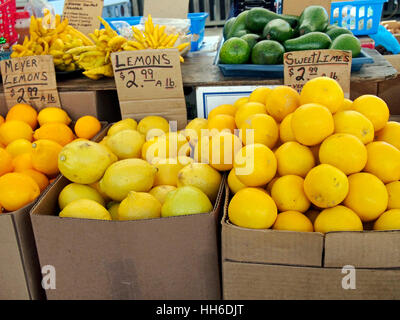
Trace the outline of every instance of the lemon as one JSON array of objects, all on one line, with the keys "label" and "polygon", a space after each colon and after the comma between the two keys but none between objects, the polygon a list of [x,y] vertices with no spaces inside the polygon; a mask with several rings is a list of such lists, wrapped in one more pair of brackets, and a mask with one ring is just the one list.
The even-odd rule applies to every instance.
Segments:
[{"label": "lemon", "polygon": [[123,130],[113,134],[107,139],[106,144],[109,149],[121,160],[131,158],[140,158],[143,144],[145,143],[145,137],[137,131],[130,129],[126,129],[128,130]]},{"label": "lemon", "polygon": [[325,233],[335,231],[363,231],[363,226],[361,220],[355,212],[348,208],[340,205],[332,208],[326,209],[321,212],[316,219],[314,223],[314,228],[315,232]]},{"label": "lemon", "polygon": [[208,119],[210,119],[217,115],[229,115],[234,117],[237,111],[236,107],[232,106],[234,105],[227,104],[224,104],[220,105],[211,110],[208,115]]},{"label": "lemon", "polygon": [[279,178],[279,176],[277,176],[274,178],[267,184],[266,189],[267,192],[270,196],[272,191],[273,186],[275,183]]},{"label": "lemon", "polygon": [[41,110],[38,115],[38,121],[40,126],[42,126],[47,123],[63,123],[67,125],[69,125],[72,121],[68,115],[67,112],[60,108],[54,107],[49,107]]},{"label": "lemon", "polygon": [[59,154],[58,161],[58,166],[62,174],[68,179],[73,182],[84,184],[89,184],[97,182],[103,175],[105,171],[111,164],[117,160],[115,156],[105,147],[97,143],[90,141],[75,141],[65,146]]},{"label": "lemon", "polygon": [[313,232],[314,230],[313,225],[309,219],[305,215],[300,212],[294,211],[284,211],[286,212],[279,213],[275,222],[272,229],[277,230],[281,230],[301,232]]},{"label": "lemon", "polygon": [[344,203],[344,205],[353,210],[360,218],[364,222],[372,221],[376,219],[387,209],[388,203],[388,193],[384,184],[375,175],[363,172],[351,175],[348,177],[349,185],[349,191]]},{"label": "lemon", "polygon": [[97,190],[89,186],[75,183],[71,183],[65,187],[60,193],[58,199],[59,206],[62,211],[69,203],[70,203],[76,200],[81,199],[88,199],[93,200],[99,203],[100,205],[105,206],[105,201]]},{"label": "lemon", "polygon": [[265,104],[268,97],[271,94],[272,90],[271,88],[267,87],[258,87],[260,88],[256,88],[250,95],[248,99],[249,102],[258,102],[264,104]]},{"label": "lemon", "polygon": [[271,191],[271,195],[276,204],[279,211],[296,211],[304,213],[308,210],[310,206],[310,202],[307,197],[304,191],[304,181],[301,177],[293,175],[287,175],[277,179],[273,185]]},{"label": "lemon", "polygon": [[277,171],[277,161],[273,152],[267,147],[261,144],[254,144],[243,147],[234,157],[234,163],[235,173],[241,182],[250,187],[257,187],[265,185],[273,179]]},{"label": "lemon", "polygon": [[357,111],[361,113],[367,117],[372,123],[376,132],[384,128],[389,119],[390,114],[389,109],[387,105],[384,100],[376,96],[372,95],[363,95],[354,100],[352,106],[353,110]]},{"label": "lemon", "polygon": [[388,209],[400,209],[400,181],[396,181],[386,185],[387,193],[388,191]]},{"label": "lemon", "polygon": [[154,158],[150,163],[157,168],[157,172],[155,177],[154,186],[163,185],[178,186],[178,174],[181,169],[185,167],[186,163],[181,163],[178,158],[170,158],[166,159],[160,158]]},{"label": "lemon", "polygon": [[207,130],[208,128],[208,120],[206,119],[201,118],[197,118],[192,120],[187,124],[187,125],[184,131],[183,130],[183,135],[187,137],[191,145],[194,146],[200,138],[202,134],[202,130]]},{"label": "lemon", "polygon": [[170,194],[168,193],[177,189],[175,186],[165,185],[158,185],[150,190],[149,193],[155,197],[161,204],[162,205],[165,203],[167,195]]},{"label": "lemon", "polygon": [[32,144],[29,140],[25,139],[17,139],[7,145],[6,150],[12,157],[16,157],[21,154],[28,153],[32,152]]},{"label": "lemon", "polygon": [[126,159],[117,162],[108,167],[104,174],[103,178],[100,181],[100,187],[113,201],[121,201],[126,198],[130,191],[143,192],[147,192],[152,188],[157,170],[156,168],[145,161],[141,159]]},{"label": "lemon", "polygon": [[[249,97],[242,97],[238,99],[237,99],[234,104],[233,106],[234,106],[237,111],[242,105],[243,105],[249,102]],[[266,102],[260,102],[263,104]]]},{"label": "lemon", "polygon": [[335,133],[346,133],[354,135],[358,138],[365,144],[372,142],[374,138],[374,128],[372,122],[366,117],[362,114],[358,112],[351,110],[336,113],[333,117],[335,129]]},{"label": "lemon", "polygon": [[283,144],[276,150],[275,154],[277,161],[278,174],[282,176],[287,175],[297,175],[304,178],[307,174],[315,165],[315,160],[312,151],[307,147],[297,142],[291,141]]},{"label": "lemon", "polygon": [[321,164],[312,169],[307,175],[304,181],[304,191],[310,201],[315,205],[321,208],[327,208],[336,206],[342,202],[347,196],[349,189],[349,183],[346,175],[338,169],[328,164]]},{"label": "lemon", "polygon": [[377,141],[379,142],[373,142],[367,145],[366,147],[368,155],[368,159],[365,167],[365,171],[373,174],[385,183],[388,183],[400,180],[400,150],[393,146],[385,142]]},{"label": "lemon", "polygon": [[134,220],[149,219],[160,218],[161,214],[161,205],[159,201],[152,195],[148,193],[142,192],[137,192],[131,191],[126,198],[120,204],[118,211],[118,217],[120,221],[129,220]]},{"label": "lemon", "polygon": [[79,199],[70,203],[60,212],[59,216],[63,218],[75,218],[86,219],[107,220],[112,220],[110,213],[101,205],[97,202],[93,200],[87,199]]},{"label": "lemon", "polygon": [[314,223],[316,219],[320,213],[320,211],[314,209],[307,211],[305,214],[308,219],[314,224]]},{"label": "lemon", "polygon": [[398,122],[393,121],[389,121],[384,128],[376,133],[376,140],[379,141],[384,141],[394,146],[398,149],[400,150],[400,123]]},{"label": "lemon", "polygon": [[162,207],[161,213],[162,217],[166,217],[186,215],[205,213],[210,213],[213,209],[212,204],[207,195],[197,188],[192,186],[184,186],[182,187],[178,187],[176,190],[169,192],[164,203]]},{"label": "lemon", "polygon": [[257,102],[249,102],[239,107],[235,115],[235,119],[236,125],[239,129],[241,127],[243,122],[250,116],[254,114],[266,114],[266,107],[264,104]]},{"label": "lemon", "polygon": [[335,134],[324,140],[320,147],[319,154],[320,163],[329,164],[339,169],[348,175],[362,171],[367,163],[367,150],[364,144],[355,136],[348,134]]},{"label": "lemon", "polygon": [[241,182],[236,175],[234,169],[232,169],[229,174],[228,177],[227,181],[231,192],[234,194],[238,192],[240,190],[246,188],[246,185]]},{"label": "lemon", "polygon": [[373,229],[376,230],[400,230],[400,209],[393,209],[385,212],[380,216],[374,224]]},{"label": "lemon", "polygon": [[317,104],[305,104],[298,108],[297,108],[292,117],[291,122],[293,133],[297,141],[303,145],[312,146],[321,143],[323,140],[334,132],[334,123],[332,115],[328,108]]},{"label": "lemon", "polygon": [[275,120],[270,116],[266,114],[256,114],[252,115],[243,122],[240,128],[240,137],[245,145],[257,143],[263,144],[272,149],[276,144],[279,138],[279,128]]},{"label": "lemon", "polygon": [[349,110],[352,110],[353,108],[353,101],[349,99],[345,98],[342,105],[341,105],[337,111],[338,112]]},{"label": "lemon", "polygon": [[118,132],[129,129],[134,130],[138,129],[137,128],[137,123],[134,119],[128,118],[126,118],[112,125],[109,129],[107,133],[108,136],[111,136]]},{"label": "lemon", "polygon": [[177,185],[178,187],[185,186],[193,186],[198,188],[204,192],[209,198],[213,202],[216,200],[222,179],[222,177],[220,173],[209,165],[202,163],[193,163],[186,166],[180,170],[177,176],[178,178]]},{"label": "lemon", "polygon": [[280,124],[279,129],[280,139],[283,143],[291,141],[296,141],[292,128],[292,122],[293,113],[290,113],[290,114],[286,116]]},{"label": "lemon", "polygon": [[138,123],[137,130],[138,131],[146,137],[146,140],[149,140],[153,138],[153,137],[160,136],[166,133],[170,130],[168,121],[165,119],[159,116],[146,116]]},{"label": "lemon", "polygon": [[112,220],[117,221],[119,220],[118,212],[120,204],[119,202],[110,202],[107,206],[108,211],[110,214],[112,218]]},{"label": "lemon", "polygon": [[244,188],[236,193],[229,204],[228,211],[229,220],[234,224],[240,227],[255,229],[268,229],[274,224],[277,217],[277,208],[275,203],[271,197],[265,192],[255,188]]}]

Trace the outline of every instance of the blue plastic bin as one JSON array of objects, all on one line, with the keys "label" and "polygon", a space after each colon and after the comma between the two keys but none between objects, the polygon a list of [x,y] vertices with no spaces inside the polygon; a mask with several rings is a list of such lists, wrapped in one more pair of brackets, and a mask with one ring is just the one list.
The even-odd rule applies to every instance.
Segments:
[{"label": "blue plastic bin", "polygon": [[[191,51],[196,51],[200,50],[203,42],[205,31],[205,23],[207,18],[209,14],[207,13],[188,13],[188,17],[191,21],[190,32],[192,35],[191,47]],[[112,22],[119,21],[124,21],[132,25],[136,25],[140,24],[142,16],[135,16],[131,17],[124,17],[108,18],[104,18],[109,24],[110,22],[111,27],[115,29],[112,24]]]},{"label": "blue plastic bin", "polygon": [[384,3],[389,0],[354,0],[356,1],[332,2],[331,5],[331,14],[330,23],[345,27],[353,32],[354,35],[367,35],[377,33],[381,18]]}]

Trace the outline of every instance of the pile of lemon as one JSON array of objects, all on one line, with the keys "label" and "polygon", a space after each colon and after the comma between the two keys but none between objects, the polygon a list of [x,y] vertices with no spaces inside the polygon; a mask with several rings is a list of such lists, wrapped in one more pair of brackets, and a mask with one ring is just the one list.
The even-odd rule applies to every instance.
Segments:
[{"label": "pile of lemon", "polygon": [[59,173],[58,166],[58,155],[63,146],[78,138],[90,139],[100,131],[102,125],[96,118],[89,116],[84,116],[77,121],[73,130],[69,127],[71,120],[66,112],[59,108],[44,108],[38,113],[32,106],[25,104],[17,104],[10,109],[5,118],[0,115],[0,213],[15,211],[34,201],[40,194]]},{"label": "pile of lemon", "polygon": [[[228,183],[233,195],[228,210],[230,221],[238,226],[257,229],[268,229],[310,232],[357,231],[371,228],[377,230],[400,229],[400,124],[389,120],[389,110],[385,102],[377,96],[365,95],[353,101],[344,98],[343,90],[337,82],[325,77],[310,80],[299,94],[290,87],[258,88],[248,97],[237,100],[235,104],[219,106],[211,112],[207,122],[196,118],[188,127],[217,130],[215,135],[203,136],[195,142],[195,159],[210,164],[219,170],[229,170]],[[213,164],[215,153],[227,155],[233,154],[233,164]],[[216,143],[227,139],[233,144]],[[205,156],[197,150],[209,150]],[[252,137],[246,129],[254,129]],[[230,153],[223,149],[229,145]],[[234,135],[235,129],[239,129],[239,133]],[[201,149],[202,144],[210,145]]]}]

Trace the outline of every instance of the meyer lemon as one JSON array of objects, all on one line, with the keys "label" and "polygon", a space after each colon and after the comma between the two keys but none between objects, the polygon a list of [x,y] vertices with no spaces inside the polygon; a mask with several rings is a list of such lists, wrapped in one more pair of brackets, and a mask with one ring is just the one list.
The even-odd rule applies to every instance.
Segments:
[{"label": "meyer lemon", "polygon": [[6,148],[7,152],[13,157],[15,157],[21,154],[26,153],[30,153],[32,150],[32,142],[28,141],[30,140],[22,139],[18,139],[10,143]]},{"label": "meyer lemon", "polygon": [[58,157],[63,147],[59,144],[51,140],[42,139],[35,141],[32,145],[33,150],[32,151],[32,165],[34,169],[43,173],[49,176],[53,176],[59,173],[58,162]]},{"label": "meyer lemon", "polygon": [[6,121],[17,120],[22,121],[28,124],[33,130],[37,127],[38,121],[38,114],[36,110],[31,106],[26,104],[16,104],[9,110],[6,117]]},{"label": "meyer lemon", "polygon": [[279,86],[274,88],[267,98],[266,103],[267,112],[278,122],[280,122],[288,115],[296,110],[300,105],[300,96],[297,91],[290,87],[286,86]]},{"label": "meyer lemon", "polygon": [[47,177],[47,176],[40,172],[33,169],[28,169],[24,171],[21,171],[21,173],[29,176],[33,179],[35,180],[39,187],[41,192],[45,190],[50,183],[48,178]]},{"label": "meyer lemon", "polygon": [[[263,144],[272,149],[276,144],[279,138],[279,128],[274,118],[269,115],[265,114],[256,114],[252,115],[243,122],[240,128],[240,137],[245,145],[257,143]],[[246,130],[251,130],[250,132]]]},{"label": "meyer lemon", "polygon": [[286,175],[296,175],[304,178],[307,174],[315,165],[315,160],[312,151],[307,147],[297,142],[291,141],[293,142],[287,142],[282,145],[275,151],[275,155],[277,160],[277,166],[279,175],[283,176]]},{"label": "meyer lemon", "polygon": [[16,140],[21,139],[25,139],[32,142],[33,135],[33,131],[31,127],[25,122],[17,120],[11,120],[6,122],[0,126],[0,142],[6,146]]},{"label": "meyer lemon", "polygon": [[142,192],[138,192],[130,191],[127,196],[120,204],[118,210],[118,217],[120,221],[148,219],[161,218],[161,203],[152,195],[148,193]]},{"label": "meyer lemon", "polygon": [[400,209],[400,181],[394,181],[396,182],[392,182],[386,185],[386,187],[388,194],[388,209]]},{"label": "meyer lemon", "polygon": [[388,143],[379,141],[380,142],[373,142],[367,145],[366,147],[368,155],[368,159],[364,171],[374,174],[376,176],[385,183],[388,183],[400,180],[400,150]]},{"label": "meyer lemon", "polygon": [[2,148],[0,148],[0,176],[13,171],[14,167],[13,166],[12,157],[8,151]]},{"label": "meyer lemon", "polygon": [[389,119],[390,114],[389,109],[385,101],[378,97],[373,95],[364,95],[354,100],[353,105],[353,110],[361,113],[367,117],[372,123],[376,132],[384,128]]},{"label": "meyer lemon", "polygon": [[38,121],[40,126],[41,126],[47,123],[55,123],[53,122],[63,123],[67,125],[69,125],[72,121],[68,115],[67,112],[60,108],[54,107],[49,107],[41,110],[38,115]]},{"label": "meyer lemon", "polygon": [[77,137],[87,139],[92,139],[96,134],[100,132],[101,128],[101,124],[98,119],[92,116],[84,116],[80,118],[79,118],[76,123],[74,127],[74,130],[77,136]]},{"label": "meyer lemon", "polygon": [[400,209],[394,209],[384,212],[375,222],[373,228],[375,230],[400,230]]},{"label": "meyer lemon", "polygon": [[46,123],[34,132],[34,139],[39,140],[43,139],[50,140],[56,142],[62,146],[64,146],[73,141],[75,138],[73,131],[64,123]]},{"label": "meyer lemon", "polygon": [[285,211],[287,212],[282,212],[278,214],[277,218],[272,228],[272,229],[276,230],[280,230],[300,232],[313,232],[314,230],[312,222],[310,221],[308,217],[300,212],[294,211]]},{"label": "meyer lemon", "polygon": [[12,160],[12,165],[14,169],[15,172],[22,172],[26,170],[33,169],[32,158],[32,152],[28,153],[24,153],[17,156]]},{"label": "meyer lemon", "polygon": [[388,143],[394,146],[398,149],[400,150],[400,123],[393,121],[389,121],[382,130],[381,130],[376,133],[376,140],[379,141],[383,141]]},{"label": "meyer lemon", "polygon": [[335,207],[323,210],[317,217],[314,223],[314,228],[315,232],[326,233],[336,231],[363,231],[363,225],[360,219],[356,213],[350,209],[344,206],[335,206]]},{"label": "meyer lemon", "polygon": [[372,122],[366,117],[362,114],[356,111],[350,110],[336,113],[333,117],[334,121],[335,129],[335,133],[345,133],[354,135],[358,138],[365,144],[372,142],[374,138],[374,128]]}]

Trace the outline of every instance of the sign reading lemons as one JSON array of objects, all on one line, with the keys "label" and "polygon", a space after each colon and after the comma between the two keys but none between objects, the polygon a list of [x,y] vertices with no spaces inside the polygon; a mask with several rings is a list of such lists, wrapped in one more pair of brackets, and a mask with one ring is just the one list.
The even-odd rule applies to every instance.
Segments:
[{"label": "sign reading lemons", "polygon": [[300,93],[304,85],[310,80],[319,77],[328,77],[337,81],[343,89],[346,98],[349,98],[350,90],[350,80],[352,60],[352,55],[351,51],[333,50],[308,50],[302,51],[288,52],[284,54],[284,84],[293,88]]}]

